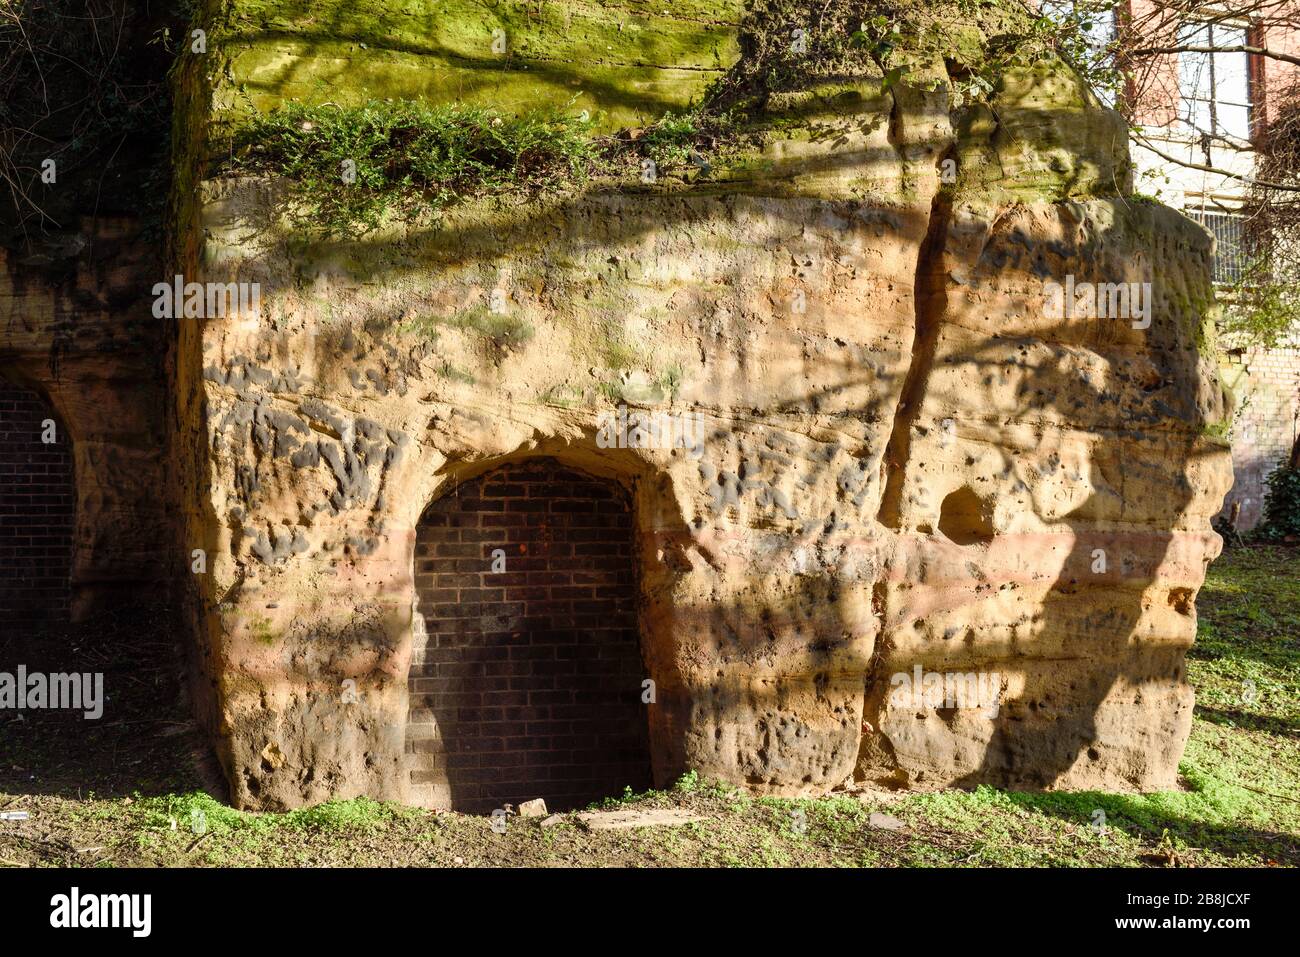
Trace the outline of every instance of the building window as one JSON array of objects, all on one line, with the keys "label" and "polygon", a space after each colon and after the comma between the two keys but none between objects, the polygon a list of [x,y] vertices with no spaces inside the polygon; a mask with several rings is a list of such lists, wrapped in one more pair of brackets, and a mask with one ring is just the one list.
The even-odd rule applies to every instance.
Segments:
[{"label": "building window", "polygon": [[1243,238],[1243,227],[1244,217],[1238,214],[1214,212],[1187,208],[1185,215],[1204,226],[1215,237],[1216,246],[1212,268],[1212,278],[1215,283],[1231,285],[1240,281],[1246,268],[1245,244]]},{"label": "building window", "polygon": [[1247,43],[1246,27],[1219,23],[1193,23],[1184,25],[1179,31],[1178,46],[1203,48],[1195,52],[1185,50],[1178,54],[1180,87],[1182,102],[1182,121],[1195,133],[1246,140],[1250,139],[1250,104],[1247,54],[1242,52],[1203,52],[1206,48],[1218,50],[1243,46]]}]

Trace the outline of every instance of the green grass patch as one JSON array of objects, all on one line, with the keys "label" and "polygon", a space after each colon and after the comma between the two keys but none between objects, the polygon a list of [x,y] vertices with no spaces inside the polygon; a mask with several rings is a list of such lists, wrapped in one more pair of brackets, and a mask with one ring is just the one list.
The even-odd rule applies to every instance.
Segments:
[{"label": "green grass patch", "polygon": [[393,219],[421,220],[465,199],[495,196],[532,196],[582,185],[595,177],[642,173],[641,160],[653,160],[657,172],[680,167],[709,168],[704,153],[725,137],[730,118],[698,111],[669,114],[643,128],[614,136],[593,136],[594,123],[588,116],[552,111],[507,115],[491,109],[457,104],[428,105],[414,100],[372,100],[357,106],[286,104],[268,113],[255,113],[231,128],[228,156],[218,164],[217,173],[280,176],[288,185],[280,207],[295,227],[313,235],[354,237],[373,231]]},{"label": "green grass patch", "polygon": [[241,832],[263,835],[282,830],[298,831],[315,830],[375,830],[418,812],[408,808],[362,798],[328,802],[308,808],[282,813],[252,813],[239,811],[220,802],[205,792],[195,792],[141,799],[135,806],[143,816],[142,825],[147,828],[182,829],[198,834],[209,832],[216,836]]},{"label": "green grass patch", "polygon": [[413,101],[375,101],[352,107],[290,103],[266,114],[255,114],[233,132],[230,158],[221,165],[224,173],[280,174],[291,182],[292,218],[296,226],[329,235],[364,233],[381,226],[389,212],[410,216],[436,212],[462,197],[538,191],[583,180],[598,154],[586,120],[556,113],[533,113],[510,118],[486,109],[452,104],[431,106]]}]

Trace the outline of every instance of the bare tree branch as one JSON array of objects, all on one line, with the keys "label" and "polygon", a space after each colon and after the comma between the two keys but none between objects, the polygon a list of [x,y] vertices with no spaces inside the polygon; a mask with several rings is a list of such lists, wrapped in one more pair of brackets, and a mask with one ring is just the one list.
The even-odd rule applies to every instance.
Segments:
[{"label": "bare tree branch", "polygon": [[1189,169],[1219,175],[1251,185],[1272,189],[1294,192],[1300,195],[1300,186],[1260,180],[1210,165],[1202,164],[1168,154],[1152,144],[1149,138],[1139,130],[1133,130],[1132,135],[1142,146],[1161,158]]},{"label": "bare tree branch", "polygon": [[1128,51],[1130,55],[1136,57],[1185,53],[1202,53],[1207,54],[1230,53],[1244,53],[1262,56],[1293,64],[1300,65],[1300,57],[1268,48],[1248,45],[1203,46],[1198,45],[1174,45],[1170,46],[1145,47]]}]

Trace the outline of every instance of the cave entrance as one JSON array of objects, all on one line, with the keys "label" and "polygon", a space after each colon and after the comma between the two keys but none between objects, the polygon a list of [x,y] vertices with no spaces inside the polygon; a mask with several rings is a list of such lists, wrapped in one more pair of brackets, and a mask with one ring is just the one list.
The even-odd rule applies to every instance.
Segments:
[{"label": "cave entrance", "polygon": [[651,783],[646,707],[641,700],[644,674],[637,625],[632,513],[628,495],[621,486],[544,458],[506,465],[459,485],[431,504],[418,523],[415,551],[417,625],[409,680],[410,700],[407,741],[412,793],[419,803],[481,814],[541,796],[550,810],[568,810],[622,792],[625,786],[644,791]]},{"label": "cave entrance", "polygon": [[74,469],[70,438],[43,396],[0,378],[0,623],[12,637],[30,636],[67,623],[70,614],[71,574],[75,510]]}]

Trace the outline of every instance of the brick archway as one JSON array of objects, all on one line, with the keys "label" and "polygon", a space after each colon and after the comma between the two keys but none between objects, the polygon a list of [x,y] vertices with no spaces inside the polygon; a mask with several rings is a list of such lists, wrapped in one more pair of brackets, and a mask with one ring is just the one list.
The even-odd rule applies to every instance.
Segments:
[{"label": "brick archway", "polygon": [[75,508],[74,469],[69,436],[46,401],[37,393],[0,380],[0,621],[16,634],[66,622],[70,612],[71,570]]},{"label": "brick archway", "polygon": [[420,803],[479,813],[541,796],[551,809],[569,809],[621,793],[625,785],[644,790],[651,782],[646,709],[641,700],[643,670],[637,627],[632,515],[624,489],[546,458],[507,465],[460,485],[430,505],[418,525],[415,554],[416,587],[424,634],[416,633],[409,683],[410,707],[407,741],[413,797]]}]

